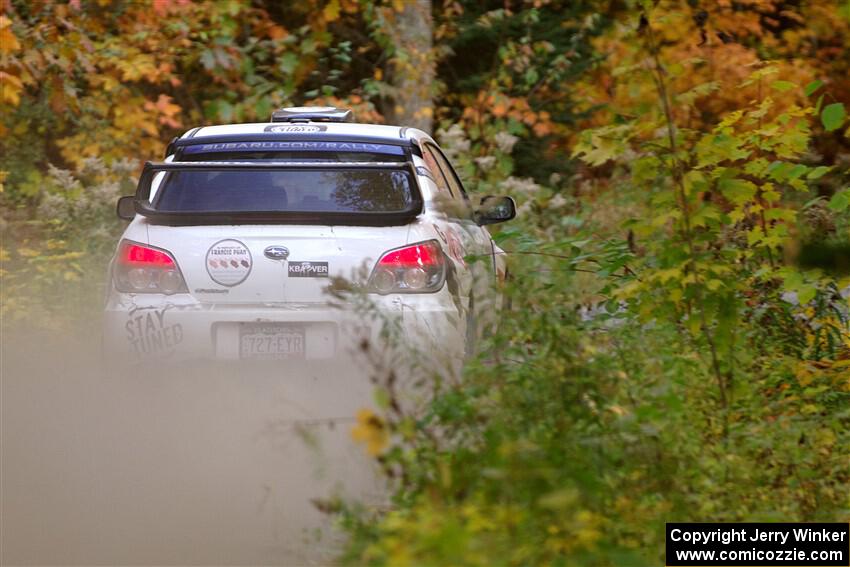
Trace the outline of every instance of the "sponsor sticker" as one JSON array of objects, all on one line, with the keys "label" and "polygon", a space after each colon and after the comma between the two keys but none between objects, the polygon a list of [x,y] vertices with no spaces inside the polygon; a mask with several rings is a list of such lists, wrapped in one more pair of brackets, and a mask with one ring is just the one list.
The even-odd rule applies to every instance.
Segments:
[{"label": "sponsor sticker", "polygon": [[321,277],[329,277],[329,273],[328,262],[300,261],[291,261],[288,265],[288,273],[289,277],[308,277],[312,278]]},{"label": "sponsor sticker", "polygon": [[466,252],[462,240],[455,229],[452,227],[447,227],[445,231],[441,230],[435,223],[433,226],[440,238],[447,246],[449,256],[450,256],[463,266],[467,266],[465,259]]},{"label": "sponsor sticker", "polygon": [[266,151],[308,151],[331,152],[367,152],[401,156],[405,154],[402,147],[394,145],[357,142],[268,140],[266,141],[226,142],[206,143],[200,143],[186,146],[183,151],[188,154],[194,154],[216,152],[243,152]]},{"label": "sponsor sticker", "polygon": [[167,323],[166,318],[166,309],[148,311],[140,314],[132,313],[125,324],[128,342],[134,354],[138,356],[159,355],[171,354],[183,340],[183,329],[181,323]]},{"label": "sponsor sticker", "polygon": [[220,241],[212,246],[206,254],[206,268],[212,280],[221,285],[228,287],[233,287],[243,282],[251,272],[252,260],[250,252],[245,245],[236,240],[229,239]]},{"label": "sponsor sticker", "polygon": [[276,124],[276,125],[265,126],[264,131],[268,132],[285,133],[312,133],[325,131],[327,127],[322,125],[291,124],[283,125]]}]

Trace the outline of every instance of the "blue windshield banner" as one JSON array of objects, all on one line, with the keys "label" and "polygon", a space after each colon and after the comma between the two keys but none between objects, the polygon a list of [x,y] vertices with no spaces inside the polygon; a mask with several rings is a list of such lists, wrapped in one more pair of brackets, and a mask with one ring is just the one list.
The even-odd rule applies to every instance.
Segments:
[{"label": "blue windshield banner", "polygon": [[391,145],[355,142],[311,141],[248,141],[240,142],[204,143],[185,146],[182,150],[188,154],[194,154],[220,152],[306,151],[329,152],[360,152],[403,156],[403,147]]}]

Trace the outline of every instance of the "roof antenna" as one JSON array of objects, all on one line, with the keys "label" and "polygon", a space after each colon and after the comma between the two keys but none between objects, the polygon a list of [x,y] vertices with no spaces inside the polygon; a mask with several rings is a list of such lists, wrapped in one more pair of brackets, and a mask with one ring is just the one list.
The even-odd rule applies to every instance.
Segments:
[{"label": "roof antenna", "polygon": [[312,106],[307,106],[303,107],[287,107],[276,110],[272,113],[271,122],[288,122],[292,123],[313,122],[354,122],[354,115],[352,110],[348,109],[332,107]]}]

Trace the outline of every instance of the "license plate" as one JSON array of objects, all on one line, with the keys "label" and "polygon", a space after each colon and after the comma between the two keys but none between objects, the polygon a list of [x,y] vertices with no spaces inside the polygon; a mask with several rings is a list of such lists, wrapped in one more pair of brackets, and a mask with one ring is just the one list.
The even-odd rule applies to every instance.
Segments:
[{"label": "license plate", "polygon": [[295,326],[280,324],[257,324],[251,323],[242,325],[240,329],[240,358],[268,360],[303,358],[305,350],[305,334],[303,328]]}]

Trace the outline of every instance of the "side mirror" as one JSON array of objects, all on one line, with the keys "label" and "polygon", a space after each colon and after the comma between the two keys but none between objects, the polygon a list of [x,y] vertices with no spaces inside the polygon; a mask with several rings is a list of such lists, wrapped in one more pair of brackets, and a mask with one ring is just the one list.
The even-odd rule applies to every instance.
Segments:
[{"label": "side mirror", "polygon": [[505,196],[486,196],[481,199],[480,204],[476,212],[476,222],[480,225],[494,224],[508,221],[516,217],[516,206],[513,198]]},{"label": "side mirror", "polygon": [[119,218],[125,220],[131,220],[136,216],[135,203],[135,196],[123,196],[118,199],[116,209],[116,213]]}]

